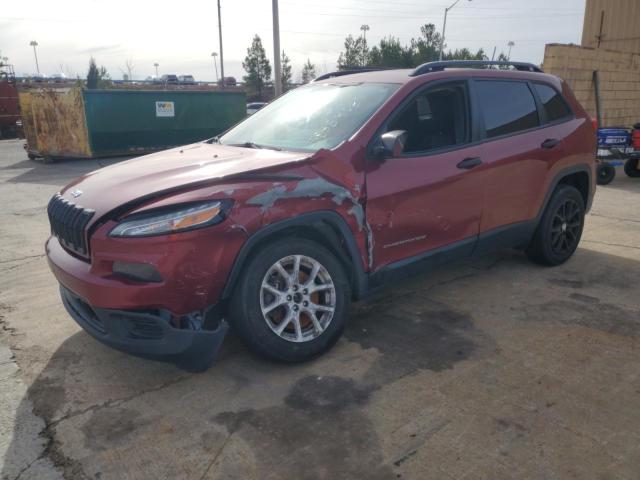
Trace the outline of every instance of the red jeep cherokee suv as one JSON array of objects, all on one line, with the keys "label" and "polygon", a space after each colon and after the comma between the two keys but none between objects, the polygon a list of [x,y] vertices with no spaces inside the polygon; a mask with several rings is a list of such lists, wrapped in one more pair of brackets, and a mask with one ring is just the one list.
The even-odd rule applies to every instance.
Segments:
[{"label": "red jeep cherokee suv", "polygon": [[86,174],[55,194],[48,206],[52,235],[45,244],[50,266],[60,284],[63,303],[74,319],[94,337],[110,346],[144,356],[170,358],[197,369],[210,365],[230,324],[252,351],[283,361],[303,361],[328,350],[346,327],[348,302],[410,273],[424,271],[447,260],[479,254],[498,247],[518,247],[537,263],[560,265],[576,251],[595,189],[594,160],[595,134],[590,120],[565,83],[529,64],[490,62],[435,62],[414,69],[333,73],[289,92],[215,139],[134,159]]}]

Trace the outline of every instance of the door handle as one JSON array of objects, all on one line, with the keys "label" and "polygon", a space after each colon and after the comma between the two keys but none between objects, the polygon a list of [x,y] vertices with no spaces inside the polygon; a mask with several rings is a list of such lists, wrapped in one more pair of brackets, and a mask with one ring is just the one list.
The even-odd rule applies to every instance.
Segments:
[{"label": "door handle", "polygon": [[472,157],[470,158],[466,158],[461,161],[457,164],[457,168],[462,169],[470,169],[475,167],[483,163],[481,159],[478,157]]},{"label": "door handle", "polygon": [[546,149],[550,149],[555,147],[556,146],[560,143],[560,140],[556,139],[548,139],[543,142],[542,141],[541,147]]}]

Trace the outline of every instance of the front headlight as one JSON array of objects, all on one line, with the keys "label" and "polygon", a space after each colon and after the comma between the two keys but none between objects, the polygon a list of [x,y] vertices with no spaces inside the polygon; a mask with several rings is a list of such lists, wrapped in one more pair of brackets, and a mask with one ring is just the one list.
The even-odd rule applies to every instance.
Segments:
[{"label": "front headlight", "polygon": [[113,237],[135,237],[159,235],[185,231],[217,224],[224,220],[231,203],[227,201],[209,201],[178,205],[133,215],[127,217],[108,233]]}]

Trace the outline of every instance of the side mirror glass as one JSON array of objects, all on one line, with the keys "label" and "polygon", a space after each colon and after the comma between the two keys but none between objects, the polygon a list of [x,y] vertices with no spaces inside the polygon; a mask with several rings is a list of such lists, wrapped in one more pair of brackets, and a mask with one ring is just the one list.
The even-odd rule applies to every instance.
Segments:
[{"label": "side mirror glass", "polygon": [[403,130],[395,130],[393,131],[387,132],[381,135],[381,143],[384,148],[386,156],[394,157],[398,157],[403,153],[406,142],[408,136],[407,131]]}]

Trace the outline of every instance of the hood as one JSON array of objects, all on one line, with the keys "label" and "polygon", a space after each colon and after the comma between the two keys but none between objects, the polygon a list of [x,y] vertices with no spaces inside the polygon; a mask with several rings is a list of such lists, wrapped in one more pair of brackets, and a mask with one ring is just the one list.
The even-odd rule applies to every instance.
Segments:
[{"label": "hood", "polygon": [[309,155],[304,153],[235,147],[216,144],[199,143],[152,154],[119,163],[88,173],[66,186],[60,193],[71,203],[96,211],[95,219],[126,203],[161,192],[221,179],[228,176],[246,173],[305,159]]}]

